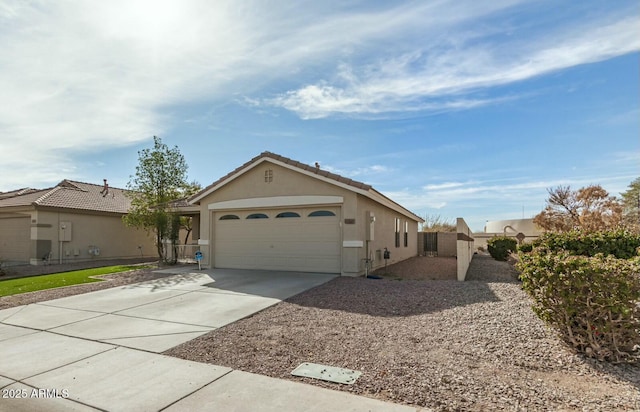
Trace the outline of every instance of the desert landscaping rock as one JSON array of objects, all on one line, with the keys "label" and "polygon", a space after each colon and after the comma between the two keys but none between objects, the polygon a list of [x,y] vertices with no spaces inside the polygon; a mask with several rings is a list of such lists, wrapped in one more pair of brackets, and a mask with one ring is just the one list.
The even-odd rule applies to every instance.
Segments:
[{"label": "desert landscaping rock", "polygon": [[[604,364],[573,354],[559,340],[530,310],[531,302],[521,288],[511,264],[496,261],[486,256],[478,255],[472,260],[466,283],[453,280],[428,280],[433,276],[448,279],[446,271],[451,265],[450,258],[415,258],[389,267],[393,276],[380,280],[342,277],[298,295],[243,320],[230,324],[170,350],[166,354],[182,358],[300,382],[439,411],[477,411],[481,410],[536,411],[556,410],[569,411],[640,411],[640,368],[636,366]],[[104,276],[111,281],[48,290],[0,298],[0,309],[166,276],[146,270]],[[292,376],[291,371],[303,361],[362,371],[362,375],[352,386]],[[397,268],[404,264],[407,275]],[[435,269],[441,263],[442,272]]]},{"label": "desert landscaping rock", "polygon": [[[405,404],[427,407],[440,411],[457,410],[566,410],[571,411],[640,410],[640,370],[636,366],[604,364],[573,355],[531,311],[529,299],[520,288],[510,264],[478,255],[473,260],[467,282],[448,281],[382,280],[343,277],[298,295],[253,316],[214,331],[170,350],[166,354],[183,358],[311,384]],[[343,385],[292,376],[290,371],[303,362],[311,362],[362,371],[362,375],[354,385]]]}]

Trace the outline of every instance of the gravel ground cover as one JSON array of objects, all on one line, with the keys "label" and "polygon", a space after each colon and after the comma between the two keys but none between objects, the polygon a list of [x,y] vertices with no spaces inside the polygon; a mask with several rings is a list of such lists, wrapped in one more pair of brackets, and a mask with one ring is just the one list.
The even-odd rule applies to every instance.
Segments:
[{"label": "gravel ground cover", "polygon": [[419,256],[409,259],[390,265],[385,269],[384,267],[374,270],[372,274],[384,277],[385,279],[408,280],[457,280],[457,261],[455,257],[434,257]]},{"label": "gravel ground cover", "polygon": [[[565,411],[640,410],[640,368],[632,366],[603,364],[572,354],[532,312],[529,299],[514,279],[515,273],[509,264],[478,255],[473,259],[467,282],[448,280],[405,280],[396,272],[393,279],[337,278],[328,283],[298,295],[255,315],[224,327],[167,351],[168,355],[316,385],[405,404],[427,407],[439,411],[520,410],[560,410]],[[362,375],[354,385],[342,385],[289,375],[301,362],[311,362],[363,371]],[[434,263],[415,257],[416,268],[421,262]]]}]

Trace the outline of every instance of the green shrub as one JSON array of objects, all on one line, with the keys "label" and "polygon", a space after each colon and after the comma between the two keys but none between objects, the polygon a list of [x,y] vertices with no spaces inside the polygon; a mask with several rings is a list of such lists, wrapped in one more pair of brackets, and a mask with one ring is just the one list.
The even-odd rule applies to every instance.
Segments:
[{"label": "green shrub", "polygon": [[535,245],[543,247],[550,251],[560,251],[564,250],[573,255],[594,256],[598,254],[611,255],[621,259],[628,259],[638,255],[638,249],[640,246],[640,234],[634,234],[623,230],[599,232],[585,232],[576,230],[562,233],[546,233],[534,242]]},{"label": "green shrub", "polygon": [[534,245],[535,244],[528,242],[530,243],[523,243],[517,247],[518,251],[518,252],[527,253],[528,253],[532,252]]},{"label": "green shrub", "polygon": [[487,241],[488,250],[491,256],[495,259],[501,261],[506,261],[510,253],[516,251],[517,241],[512,238],[504,236],[497,236],[492,238]]},{"label": "green shrub", "polygon": [[537,315],[555,329],[563,340],[577,351],[591,357],[616,363],[625,362],[634,363],[640,361],[640,258],[626,259],[616,259],[613,255],[576,256],[566,251],[551,251],[543,247],[535,247],[531,253],[520,253],[517,267],[520,271],[523,288],[534,300],[533,309]]}]

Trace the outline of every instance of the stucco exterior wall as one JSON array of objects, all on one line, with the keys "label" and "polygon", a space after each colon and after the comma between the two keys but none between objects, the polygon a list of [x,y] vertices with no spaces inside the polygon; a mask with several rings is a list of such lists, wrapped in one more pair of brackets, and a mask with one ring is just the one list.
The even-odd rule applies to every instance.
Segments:
[{"label": "stucco exterior wall", "polygon": [[[288,169],[270,162],[263,162],[233,180],[200,200],[200,230],[198,242],[204,253],[202,264],[206,267],[215,267],[213,245],[215,237],[215,225],[212,225],[214,211],[210,209],[210,205],[215,203],[234,200],[292,196],[341,196],[344,202],[335,204],[341,207],[342,219],[356,216],[356,196],[353,192]],[[342,223],[343,239],[352,239],[355,234],[354,229]],[[272,178],[271,182],[265,182],[265,173],[268,169],[272,171]],[[347,265],[343,270],[351,271],[351,266]]]},{"label": "stucco exterior wall", "polygon": [[[417,237],[418,223],[409,219],[405,216],[372,200],[361,195],[358,195],[358,215],[356,222],[357,224],[360,219],[362,223],[357,226],[359,239],[365,240],[365,246],[360,252],[358,256],[360,263],[360,274],[364,271],[363,261],[367,256],[367,244],[366,240],[367,232],[367,212],[373,213],[375,217],[374,228],[374,239],[368,242],[369,256],[373,259],[372,268],[378,268],[384,266],[383,252],[386,247],[390,253],[390,258],[386,264],[392,264],[418,255]],[[395,232],[396,234],[396,219],[400,219],[400,244],[396,248]],[[407,247],[404,242],[405,236],[405,222],[408,227],[407,238]]]},{"label": "stucco exterior wall", "polygon": [[[202,264],[207,267],[215,267],[214,254],[215,225],[213,219],[213,214],[221,209],[211,210],[220,203],[245,199],[257,199],[302,196],[329,196],[340,197],[341,201],[332,205],[340,208],[340,217],[342,274],[354,276],[364,273],[364,260],[367,256],[367,248],[374,260],[373,268],[383,266],[382,252],[386,246],[391,253],[389,264],[417,255],[417,223],[385,206],[353,191],[274,163],[265,161],[251,168],[199,200],[200,208],[200,229],[198,242],[204,253]],[[376,218],[374,226],[374,240],[367,242],[367,212],[373,213]],[[400,248],[395,248],[394,228],[396,216],[401,222]],[[404,247],[404,221],[408,222],[408,245]],[[270,170],[272,178],[270,182],[265,182],[265,172]]]},{"label": "stucco exterior wall", "polygon": [[456,227],[457,225],[457,275],[458,281],[464,281],[471,261],[475,251],[473,235],[471,230],[462,218],[457,218]]},{"label": "stucco exterior wall", "polygon": [[[119,258],[152,257],[157,256],[156,249],[152,237],[147,235],[146,231],[128,227],[123,224],[121,216],[113,215],[84,214],[61,211],[45,211],[40,210],[32,212],[31,229],[31,238],[32,244],[30,256],[31,263],[36,264],[41,263],[45,246],[49,242],[52,261],[59,262],[61,257],[64,262]],[[60,225],[65,222],[71,223],[65,227],[65,231],[71,231],[66,236],[68,240],[60,242]],[[91,247],[99,249],[99,255],[93,255],[88,252]]]},{"label": "stucco exterior wall", "polygon": [[29,261],[30,237],[30,214],[6,214],[0,214],[0,263],[5,264],[23,263]]},{"label": "stucco exterior wall", "polygon": [[457,233],[453,232],[438,232],[437,237],[437,253],[439,257],[453,257],[457,256]]}]

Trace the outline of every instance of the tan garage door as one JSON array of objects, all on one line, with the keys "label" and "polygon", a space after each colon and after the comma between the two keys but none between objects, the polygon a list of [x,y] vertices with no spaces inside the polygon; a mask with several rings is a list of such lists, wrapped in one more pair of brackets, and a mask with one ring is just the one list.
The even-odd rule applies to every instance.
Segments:
[{"label": "tan garage door", "polygon": [[0,259],[7,261],[25,262],[29,262],[30,240],[30,217],[19,218],[0,218]]},{"label": "tan garage door", "polygon": [[215,267],[295,271],[330,273],[340,273],[341,265],[341,256],[339,208],[320,207],[318,208],[263,210],[250,210],[219,212],[214,213],[214,224],[215,241],[214,245]]}]

